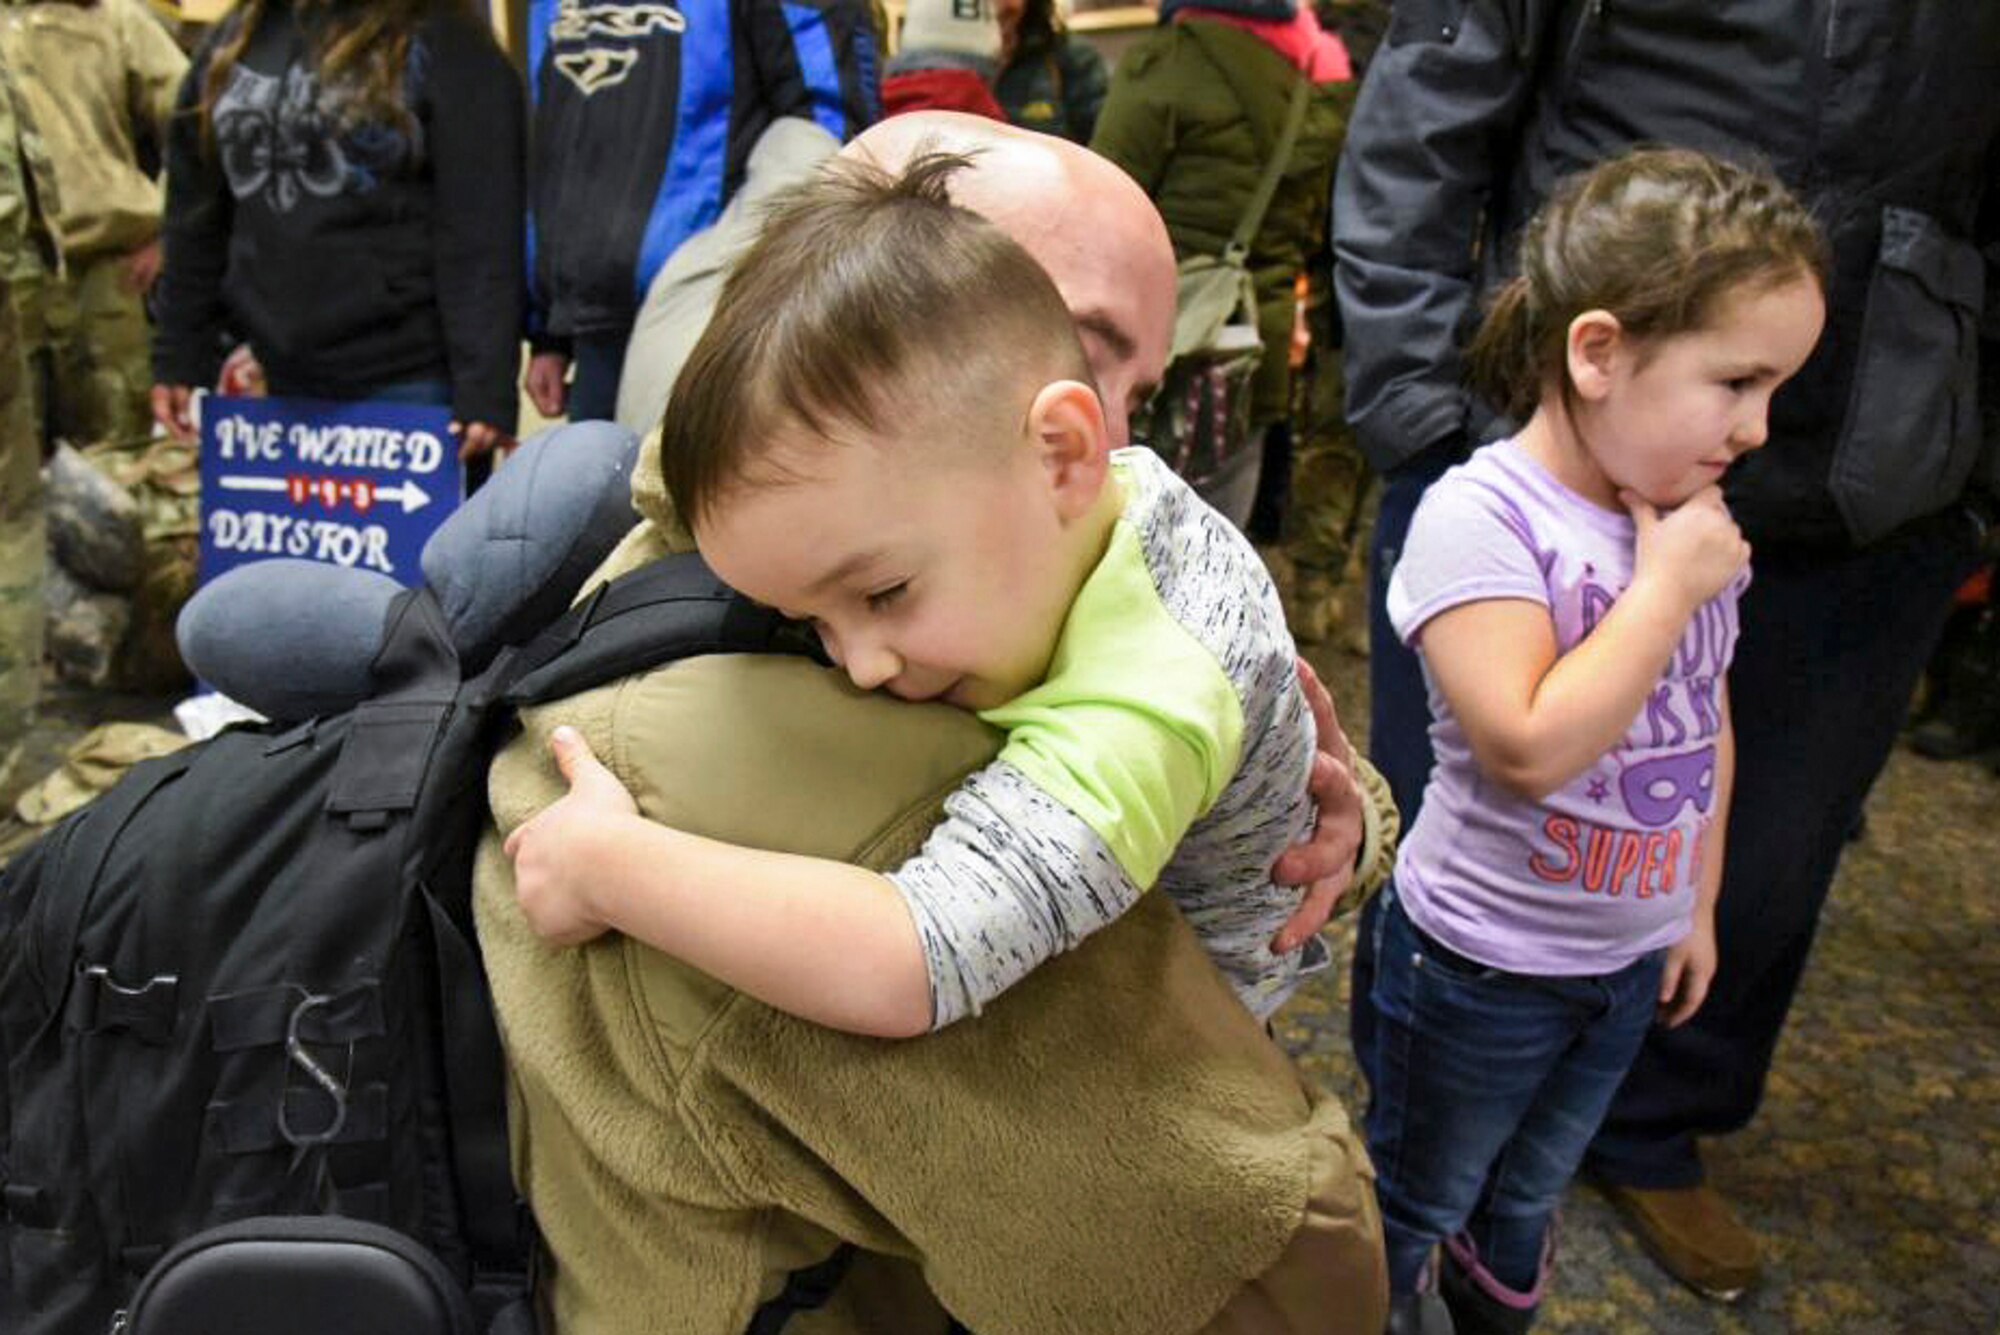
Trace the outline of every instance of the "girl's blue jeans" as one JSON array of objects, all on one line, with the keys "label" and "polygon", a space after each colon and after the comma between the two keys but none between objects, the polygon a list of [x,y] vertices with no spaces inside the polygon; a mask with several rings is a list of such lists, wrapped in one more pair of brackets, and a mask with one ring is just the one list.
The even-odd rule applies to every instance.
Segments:
[{"label": "girl's blue jeans", "polygon": [[1543,978],[1505,973],[1456,955],[1419,931],[1389,889],[1375,923],[1376,969],[1370,998],[1376,1029],[1366,1129],[1383,1216],[1391,1293],[1412,1294],[1432,1247],[1460,1230],[1470,1234],[1487,1268],[1505,1285],[1525,1291],[1534,1287],[1550,1220],[1654,1016],[1665,951],[1654,951],[1614,974]]}]

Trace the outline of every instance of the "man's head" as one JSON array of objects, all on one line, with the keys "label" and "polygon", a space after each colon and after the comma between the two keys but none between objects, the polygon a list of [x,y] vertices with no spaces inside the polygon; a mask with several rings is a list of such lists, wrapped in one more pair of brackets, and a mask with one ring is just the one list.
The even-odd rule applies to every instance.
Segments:
[{"label": "man's head", "polygon": [[1145,402],[1161,377],[1170,347],[1176,288],[1174,255],[1163,221],[1142,188],[1114,164],[1069,141],[966,115],[929,111],[880,121],[840,151],[893,172],[921,153],[938,151],[968,155],[971,165],[952,179],[953,200],[992,222],[1029,252],[1050,276],[1072,316],[1097,383],[1114,446],[1128,443],[1130,414]]},{"label": "man's head", "polygon": [[933,153],[894,177],[862,162],[840,162],[780,199],[725,287],[712,321],[684,367],[665,418],[661,457],[667,491],[717,573],[740,591],[818,625],[829,649],[861,686],[975,707],[997,704],[1040,679],[1076,587],[1100,548],[1109,439],[1089,368],[1066,306],[1040,265],[996,226],[952,204],[946,186],[964,160]]}]

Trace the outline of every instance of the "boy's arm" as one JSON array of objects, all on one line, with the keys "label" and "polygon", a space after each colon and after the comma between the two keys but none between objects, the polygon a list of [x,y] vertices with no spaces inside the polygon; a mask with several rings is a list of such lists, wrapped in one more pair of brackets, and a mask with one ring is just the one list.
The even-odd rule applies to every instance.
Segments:
[{"label": "boy's arm", "polygon": [[551,741],[570,793],[513,832],[504,848],[515,861],[517,896],[536,932],[561,944],[576,944],[610,928],[661,950],[778,1009],[837,1029],[882,1037],[910,1037],[930,1029],[931,999],[925,960],[910,913],[892,883],[874,872],[823,859],[749,849],[686,833],[643,819],[617,777],[596,760],[579,734],[564,728]]}]

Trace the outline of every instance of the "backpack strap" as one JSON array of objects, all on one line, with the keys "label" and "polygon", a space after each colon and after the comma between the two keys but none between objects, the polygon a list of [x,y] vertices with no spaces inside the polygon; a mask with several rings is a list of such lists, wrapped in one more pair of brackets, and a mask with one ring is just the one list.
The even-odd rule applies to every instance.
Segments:
[{"label": "backpack strap", "polygon": [[658,559],[601,586],[541,634],[495,666],[497,697],[516,707],[562,698],[678,659],[716,653],[784,653],[826,660],[811,630],[743,597],[717,579],[697,553],[687,552]]},{"label": "backpack strap", "polygon": [[1311,92],[1311,79],[1301,73],[1295,82],[1282,131],[1242,217],[1224,252],[1224,262],[1244,263],[1284,172],[1290,161],[1303,121]]},{"label": "backpack strap", "polygon": [[[67,1020],[84,1028],[98,1028],[97,1001],[107,978],[71,967],[78,938],[105,863],[126,825],[155,793],[185,772],[193,761],[193,749],[187,748],[137,764],[128,775],[85,809],[55,851],[60,866],[43,873],[40,879],[47,885],[69,884],[88,888],[56,905],[49,932],[23,931],[22,949],[37,953],[37,973],[52,1011],[82,1008]],[[167,1031],[172,1032],[172,979],[153,980],[166,988],[156,996],[165,1000]],[[82,861],[82,874],[73,877],[60,867],[73,859]],[[129,1007],[134,998],[129,994],[124,998]]]}]

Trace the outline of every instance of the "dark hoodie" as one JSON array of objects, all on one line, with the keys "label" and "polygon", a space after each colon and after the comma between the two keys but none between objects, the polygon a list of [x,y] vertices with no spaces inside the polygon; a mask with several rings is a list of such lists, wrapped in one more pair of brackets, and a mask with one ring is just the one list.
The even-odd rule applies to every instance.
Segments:
[{"label": "dark hoodie", "polygon": [[217,374],[223,330],[246,338],[272,378],[326,397],[363,398],[380,386],[432,377],[448,381],[454,416],[513,431],[518,401],[516,382],[523,307],[524,95],[520,80],[484,25],[440,3],[423,23],[410,49],[404,92],[413,125],[338,126],[341,93],[319,83],[298,8],[289,0],[273,0],[217,99],[210,136],[198,111],[209,61],[241,16],[221,24],[200,50],[183,86],[169,138],[165,254],[154,355],[155,374],[163,383],[208,385]]}]

